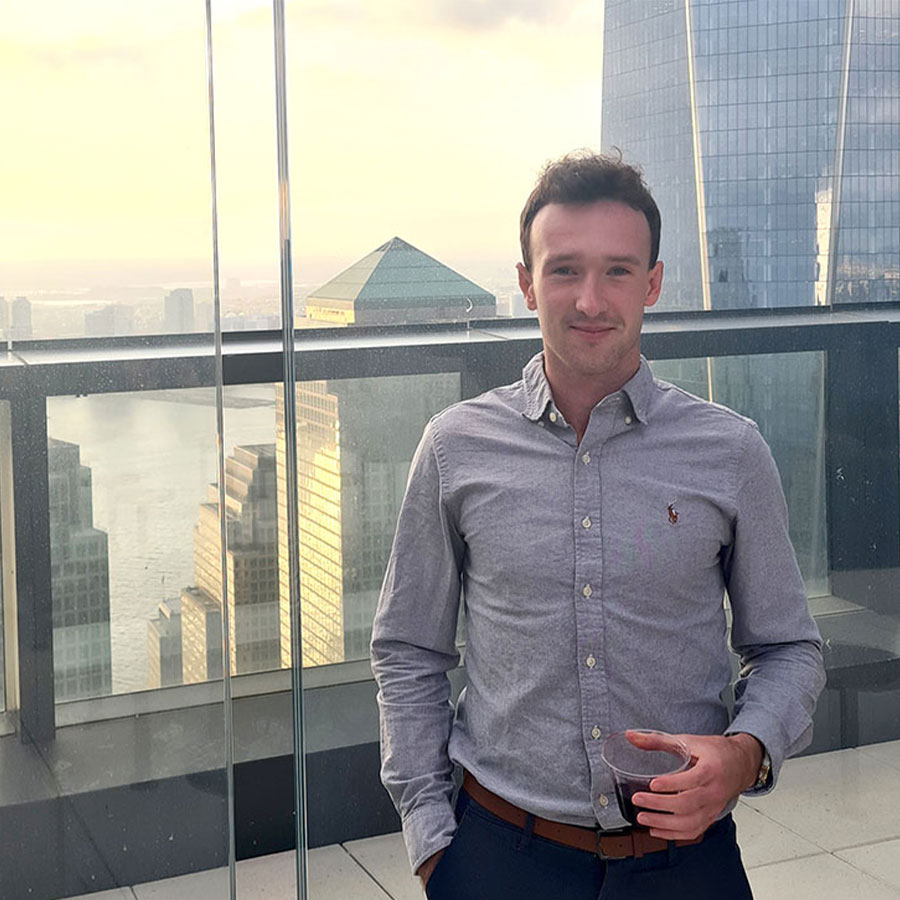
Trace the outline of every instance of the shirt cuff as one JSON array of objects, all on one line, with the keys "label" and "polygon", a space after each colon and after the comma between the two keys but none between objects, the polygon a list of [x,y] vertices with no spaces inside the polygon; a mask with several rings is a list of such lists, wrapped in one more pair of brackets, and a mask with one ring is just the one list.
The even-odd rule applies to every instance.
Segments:
[{"label": "shirt cuff", "polygon": [[411,867],[414,875],[425,860],[451,843],[456,830],[457,825],[452,806],[448,800],[444,802],[434,802],[415,807],[403,820],[402,829]]}]

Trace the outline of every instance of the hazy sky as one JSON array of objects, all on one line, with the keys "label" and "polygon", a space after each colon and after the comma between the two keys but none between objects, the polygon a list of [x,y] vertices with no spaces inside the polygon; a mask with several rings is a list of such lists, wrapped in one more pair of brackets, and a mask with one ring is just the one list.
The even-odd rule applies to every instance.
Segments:
[{"label": "hazy sky", "polygon": [[[288,106],[295,270],[318,274],[346,266],[395,234],[459,268],[477,260],[517,261],[517,216],[542,161],[574,147],[598,145],[602,67],[602,0],[299,0],[287,5]],[[48,0],[39,4],[0,0],[0,107],[3,111],[3,152],[0,157],[0,295],[47,270],[83,267],[85,261],[158,261],[210,259],[209,159],[203,0]],[[276,167],[272,19],[271,4],[249,0],[213,0],[221,260],[224,276],[277,266]]]}]

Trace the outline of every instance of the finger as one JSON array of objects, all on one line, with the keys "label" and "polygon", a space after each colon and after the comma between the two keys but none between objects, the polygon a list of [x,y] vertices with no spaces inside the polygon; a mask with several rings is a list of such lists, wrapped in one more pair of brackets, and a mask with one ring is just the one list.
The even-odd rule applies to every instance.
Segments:
[{"label": "finger", "polygon": [[650,792],[669,793],[677,793],[696,788],[707,784],[709,780],[709,772],[705,766],[699,765],[679,773],[657,776],[649,783]]},{"label": "finger", "polygon": [[627,740],[635,746],[641,749],[664,749],[670,745],[671,739],[659,734],[636,731],[630,730],[626,730],[625,735]]},{"label": "finger", "polygon": [[699,835],[705,830],[702,823],[696,817],[680,816],[675,816],[664,814],[643,812],[638,815],[637,820],[640,825],[649,829],[651,835],[669,840],[689,840]]},{"label": "finger", "polygon": [[702,830],[697,831],[683,830],[659,829],[654,828],[649,830],[649,834],[654,837],[668,841],[691,840],[702,834]]},{"label": "finger", "polygon": [[633,805],[642,809],[663,811],[669,813],[676,811],[683,805],[684,801],[679,799],[679,795],[675,794],[665,794],[649,792],[640,792],[632,795],[631,800]]}]

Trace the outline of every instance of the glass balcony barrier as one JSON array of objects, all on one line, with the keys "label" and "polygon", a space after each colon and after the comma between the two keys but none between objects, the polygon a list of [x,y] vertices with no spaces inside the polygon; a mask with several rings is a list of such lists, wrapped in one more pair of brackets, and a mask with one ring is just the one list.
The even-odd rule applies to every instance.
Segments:
[{"label": "glass balcony barrier", "polygon": [[[0,801],[15,838],[3,846],[0,896],[62,897],[212,868],[225,863],[228,800],[222,730],[223,616],[227,611],[234,725],[234,817],[239,859],[292,848],[293,778],[289,657],[284,596],[284,425],[280,342],[274,333],[244,333],[225,339],[225,555],[221,546],[216,468],[212,348],[207,338],[50,342],[19,346],[0,368],[4,454],[2,497],[4,642],[7,706],[0,746]],[[900,687],[898,363],[900,308],[654,315],[646,324],[644,349],[658,375],[754,418],[773,449],[787,496],[791,531],[813,612],[825,639],[829,682],[817,714],[813,753],[900,738]],[[458,324],[311,330],[297,335],[297,432],[308,827],[311,848],[393,832],[399,824],[378,779],[377,714],[367,656],[371,620],[412,453],[427,417],[459,399],[513,380],[540,343],[535,321],[500,319]],[[52,836],[55,866],[47,867],[38,835]],[[228,569],[228,596],[222,601],[222,558]],[[465,680],[464,666],[452,675],[457,691]]]}]

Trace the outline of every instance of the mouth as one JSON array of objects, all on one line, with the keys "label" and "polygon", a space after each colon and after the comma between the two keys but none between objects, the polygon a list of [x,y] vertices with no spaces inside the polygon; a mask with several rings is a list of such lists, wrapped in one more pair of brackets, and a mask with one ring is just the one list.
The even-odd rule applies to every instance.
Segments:
[{"label": "mouth", "polygon": [[580,334],[588,337],[599,336],[603,335],[614,330],[613,325],[585,324],[581,324],[573,324],[569,327]]}]

